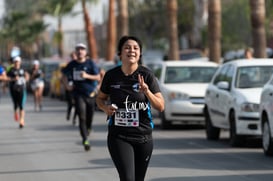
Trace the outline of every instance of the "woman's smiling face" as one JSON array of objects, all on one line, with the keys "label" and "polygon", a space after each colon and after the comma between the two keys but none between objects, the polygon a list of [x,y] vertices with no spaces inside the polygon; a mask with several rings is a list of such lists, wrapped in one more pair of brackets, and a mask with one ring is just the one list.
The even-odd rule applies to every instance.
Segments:
[{"label": "woman's smiling face", "polygon": [[122,47],[121,56],[120,54],[120,59],[121,59],[123,63],[137,63],[139,61],[140,57],[140,47],[138,43],[136,41],[132,40],[131,41],[130,39],[126,41]]}]

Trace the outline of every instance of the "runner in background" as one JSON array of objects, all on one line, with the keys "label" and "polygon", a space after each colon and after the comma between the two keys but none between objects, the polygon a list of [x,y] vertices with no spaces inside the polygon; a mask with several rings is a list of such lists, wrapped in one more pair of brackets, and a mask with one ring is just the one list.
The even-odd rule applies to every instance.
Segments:
[{"label": "runner in background", "polygon": [[26,101],[27,95],[26,87],[26,83],[29,79],[29,75],[25,70],[21,68],[21,57],[18,56],[13,58],[13,65],[7,74],[9,78],[8,77],[9,83],[9,88],[11,96],[14,106],[14,119],[19,122],[19,128],[23,128],[25,124],[25,119],[24,121],[25,115],[24,106]]},{"label": "runner in background", "polygon": [[249,47],[245,49],[244,54],[245,58],[248,59],[253,59],[253,49]]},{"label": "runner in background", "polygon": [[40,112],[42,109],[42,101],[43,97],[44,83],[44,79],[43,81],[44,74],[42,70],[40,68],[40,64],[38,60],[34,60],[32,64],[33,65],[32,69],[30,73],[30,79],[31,87],[34,97],[34,110],[37,111],[39,110]]},{"label": "runner in background", "polygon": [[[7,79],[6,70],[5,72],[4,66],[3,68],[0,64],[0,82],[1,88],[3,85],[4,87]],[[0,98],[1,96],[1,90],[0,92]],[[3,88],[2,90],[4,90]]]},{"label": "runner in background", "polygon": [[[75,50],[77,57],[76,61],[70,61],[68,65],[61,71],[65,75],[63,81],[68,88],[70,86],[73,91],[77,115],[79,116],[79,126],[80,132],[82,139],[82,143],[86,151],[90,150],[90,145],[88,137],[92,129],[93,116],[95,109],[95,103],[96,89],[98,82],[100,79],[99,69],[96,65],[91,59],[87,58],[87,54],[86,45],[81,43],[76,45]],[[68,79],[72,77],[73,85],[69,85]]]},{"label": "runner in background", "polygon": [[[75,107],[75,101],[73,95],[73,77],[70,75],[69,74],[67,78],[68,84],[64,84],[65,90],[65,95],[67,104],[67,108],[66,119],[68,121],[70,120],[72,108]],[[71,52],[70,57],[71,60],[69,61],[76,61],[77,57],[76,52],[72,51],[74,52]],[[77,116],[76,109],[74,110],[73,119],[73,125],[76,125],[76,118]],[[63,74],[62,76],[64,76]]]},{"label": "runner in background", "polygon": [[0,65],[0,81],[6,81],[7,79],[6,71],[5,71],[4,67]]}]

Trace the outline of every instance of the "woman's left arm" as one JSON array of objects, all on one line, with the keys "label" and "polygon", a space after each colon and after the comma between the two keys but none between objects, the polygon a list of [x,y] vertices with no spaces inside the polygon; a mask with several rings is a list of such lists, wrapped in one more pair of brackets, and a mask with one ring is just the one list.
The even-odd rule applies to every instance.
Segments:
[{"label": "woman's left arm", "polygon": [[153,107],[159,111],[162,112],[164,111],[164,99],[161,93],[160,92],[153,94],[149,89],[145,92],[143,93],[146,95],[152,106]]},{"label": "woman's left arm", "polygon": [[143,76],[139,75],[138,74],[138,78],[140,87],[139,86],[140,91],[144,93],[150,102],[152,106],[153,107],[159,111],[161,112],[164,111],[164,99],[161,93],[160,92],[154,93],[153,93],[149,90],[149,86],[144,82],[144,80]]}]

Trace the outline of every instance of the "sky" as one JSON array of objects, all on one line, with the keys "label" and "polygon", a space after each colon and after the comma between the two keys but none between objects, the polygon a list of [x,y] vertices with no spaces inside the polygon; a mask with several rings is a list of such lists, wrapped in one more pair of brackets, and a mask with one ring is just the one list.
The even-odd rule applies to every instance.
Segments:
[{"label": "sky", "polygon": [[0,0],[0,16],[1,18],[4,12],[4,0]]}]

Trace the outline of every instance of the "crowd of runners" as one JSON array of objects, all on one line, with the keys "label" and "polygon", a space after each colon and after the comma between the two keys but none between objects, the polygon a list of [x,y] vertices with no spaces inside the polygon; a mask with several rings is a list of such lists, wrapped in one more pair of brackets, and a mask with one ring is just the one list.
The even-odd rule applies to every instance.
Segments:
[{"label": "crowd of runners", "polygon": [[35,105],[34,109],[37,111],[42,109],[42,97],[44,86],[43,73],[39,66],[39,61],[35,59],[32,63],[32,69],[29,71],[23,69],[21,65],[23,59],[19,56],[11,57],[11,64],[7,67],[0,66],[0,79],[3,85],[4,86],[8,85],[8,89],[13,103],[13,108],[14,120],[19,123],[19,128],[23,128],[25,125],[25,113],[24,109],[27,97],[27,84],[29,81],[34,97],[34,105]]},{"label": "crowd of runners", "polygon": [[[97,66],[87,55],[87,46],[81,43],[77,44],[69,62],[62,70],[62,82],[66,89],[67,105],[66,119],[70,120],[72,106],[76,107],[73,118],[78,120],[79,133],[85,151],[89,151],[91,147],[89,140],[89,136],[92,131],[92,124],[96,106],[106,114],[105,117],[108,123],[108,133],[107,142],[109,153],[118,172],[121,181],[132,181],[130,180],[144,181],[146,172],[153,150],[153,144],[152,131],[154,126],[151,114],[151,106],[159,111],[164,111],[164,100],[159,88],[158,82],[151,70],[142,65],[142,43],[137,37],[131,36],[123,36],[120,40],[117,47],[117,54],[121,63],[115,67],[106,72]],[[43,78],[44,74],[39,66],[40,64],[38,60],[33,61],[31,71],[24,70],[21,66],[22,59],[18,56],[12,58],[12,64],[7,68],[0,67],[0,80],[8,83],[11,97],[13,102],[14,118],[19,124],[21,130],[25,125],[25,115],[24,106],[26,101],[27,87],[27,82],[30,85],[34,99],[34,111],[42,111],[42,100],[44,85]]]}]

